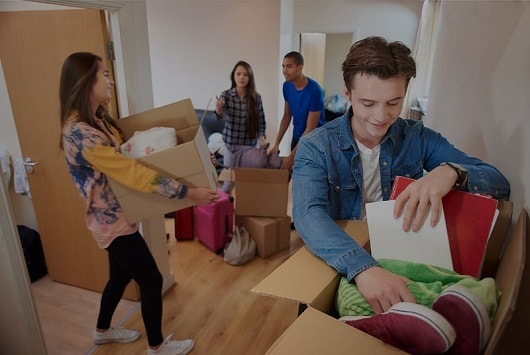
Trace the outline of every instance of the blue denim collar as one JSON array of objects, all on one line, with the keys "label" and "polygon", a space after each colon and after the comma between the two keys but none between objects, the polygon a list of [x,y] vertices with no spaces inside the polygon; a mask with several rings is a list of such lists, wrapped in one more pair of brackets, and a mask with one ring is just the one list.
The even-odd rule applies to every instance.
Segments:
[{"label": "blue denim collar", "polygon": [[354,139],[351,124],[351,118],[353,114],[352,108],[350,106],[344,115],[338,118],[339,122],[338,128],[339,132],[338,139],[338,147],[342,150],[347,150],[351,148],[349,147],[354,147],[355,152],[358,150]]},{"label": "blue denim collar", "polygon": [[[353,115],[352,107],[350,106],[344,115],[336,119],[340,121],[338,127],[339,130],[338,145],[341,150],[347,150],[352,146],[357,152],[358,150],[353,134],[353,131],[351,125],[351,119]],[[389,139],[394,146],[396,143],[399,125],[404,123],[402,118],[398,118],[390,127],[386,135],[381,142],[381,146]],[[406,127],[404,131],[405,134],[409,133],[410,127]]]}]

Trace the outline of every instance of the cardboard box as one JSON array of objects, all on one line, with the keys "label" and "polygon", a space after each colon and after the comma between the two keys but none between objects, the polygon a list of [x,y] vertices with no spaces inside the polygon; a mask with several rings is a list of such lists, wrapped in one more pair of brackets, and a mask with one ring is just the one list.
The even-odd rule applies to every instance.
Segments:
[{"label": "cardboard box", "polygon": [[509,229],[511,222],[511,217],[513,213],[513,203],[508,201],[500,200],[497,207],[499,211],[499,215],[488,240],[487,246],[481,265],[480,274],[482,278],[487,277],[495,277],[501,257],[501,255],[506,237],[506,233]]},{"label": "cardboard box", "polygon": [[237,168],[233,170],[224,169],[219,175],[219,181],[235,181],[235,211],[236,215],[247,216],[275,217],[283,217],[287,215],[288,193],[288,182],[289,174],[288,170],[272,169]]},{"label": "cardboard box", "polygon": [[[314,354],[402,354],[405,353],[371,336],[345,324],[328,315],[334,310],[334,300],[340,277],[334,270],[310,252],[307,248],[303,247],[251,290],[257,294],[289,299],[296,302],[306,304],[308,307],[268,350],[267,354],[290,354],[297,353],[309,355]],[[497,313],[492,326],[492,334],[484,354],[502,353],[513,354],[527,351],[528,347],[521,347],[521,342],[527,341],[524,335],[529,309],[527,299],[521,296],[529,295],[530,287],[527,282],[522,282],[522,277],[530,272],[530,263],[525,256],[528,248],[526,240],[530,234],[527,224],[528,213],[523,209],[516,224],[507,238],[496,276],[497,286],[502,292]],[[368,241],[368,231],[366,222],[349,221],[342,227],[361,245],[366,245]],[[498,218],[507,218],[511,221],[511,217],[501,212]],[[518,340],[519,344],[515,345],[512,337]],[[508,230],[503,230],[504,236]]]},{"label": "cardboard box", "polygon": [[[126,117],[116,121],[124,136],[125,140],[129,139],[136,131],[141,131],[154,127],[172,127],[176,129],[177,139],[177,146],[160,151],[137,159],[143,164],[167,176],[175,178],[180,182],[189,186],[205,186],[216,190],[217,173],[211,161],[206,139],[203,132],[190,99],[185,99],[171,104]],[[168,199],[158,194],[149,194],[133,190],[109,178],[110,184],[127,218],[131,223],[185,208],[194,205],[193,201],[186,199]]]},{"label": "cardboard box", "polygon": [[288,249],[290,245],[290,230],[291,217],[287,216],[283,217],[265,217],[243,216],[236,216],[236,225],[245,227],[249,232],[251,238],[255,241],[257,249],[257,253],[261,258],[266,258],[286,249]]}]

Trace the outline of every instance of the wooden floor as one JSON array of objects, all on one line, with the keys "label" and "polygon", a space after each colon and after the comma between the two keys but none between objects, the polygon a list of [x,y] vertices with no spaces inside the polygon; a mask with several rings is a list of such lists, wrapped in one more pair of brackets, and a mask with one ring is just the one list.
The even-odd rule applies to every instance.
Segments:
[{"label": "wooden floor", "polygon": [[[94,346],[91,337],[96,321],[101,294],[96,292],[54,282],[47,275],[31,284],[31,287],[45,340],[47,349],[49,355],[88,354]],[[132,316],[139,307],[139,303],[122,299],[115,313],[113,325],[118,325]]]},{"label": "wooden floor", "polygon": [[[291,231],[291,248],[267,259],[256,257],[245,266],[235,267],[224,263],[222,256],[216,255],[196,241],[176,241],[173,236],[172,220],[166,220],[166,226],[171,235],[169,241],[170,265],[177,284],[164,295],[163,331],[165,335],[174,334],[173,339],[194,338],[196,345],[192,354],[263,354],[280,334],[293,322],[297,315],[298,305],[292,302],[253,294],[249,290],[303,245],[296,231]],[[83,290],[42,279],[32,285],[49,354],[113,354],[145,354],[147,347],[146,336],[137,302],[122,300],[114,318],[114,323],[142,331],[138,342],[128,344],[108,344],[95,347],[91,341],[91,333],[95,324],[99,302],[99,293]]]}]

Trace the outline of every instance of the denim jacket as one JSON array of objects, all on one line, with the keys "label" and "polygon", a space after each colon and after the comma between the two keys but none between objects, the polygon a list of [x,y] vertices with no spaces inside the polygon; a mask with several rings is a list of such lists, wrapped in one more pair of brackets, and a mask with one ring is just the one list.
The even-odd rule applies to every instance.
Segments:
[{"label": "denim jacket", "polygon": [[[351,107],[345,115],[332,121],[302,137],[298,145],[292,177],[293,205],[293,217],[297,230],[310,250],[350,281],[361,272],[378,264],[375,260],[340,228],[336,224],[333,220],[346,219],[356,220],[360,218],[362,206],[362,164],[360,154],[352,133],[351,122],[352,112]],[[440,134],[424,126],[421,121],[398,118],[382,141],[379,160],[383,200],[389,200],[392,185],[396,176],[404,176],[417,179],[437,167],[443,162],[453,162],[462,165],[468,172],[467,188],[469,192],[488,194],[496,198],[508,198],[510,190],[509,182],[496,168],[459,150]]]}]

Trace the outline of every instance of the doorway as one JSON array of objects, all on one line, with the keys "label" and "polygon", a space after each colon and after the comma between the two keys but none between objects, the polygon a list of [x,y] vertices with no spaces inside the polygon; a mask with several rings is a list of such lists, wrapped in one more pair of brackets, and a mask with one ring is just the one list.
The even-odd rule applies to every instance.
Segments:
[{"label": "doorway", "polygon": [[300,52],[304,58],[304,71],[306,75],[316,80],[321,85],[324,90],[325,97],[336,95],[343,97],[343,91],[344,83],[342,78],[341,65],[355,39],[355,33],[351,32],[345,33],[300,33]]},{"label": "doorway", "polygon": [[[50,277],[56,281],[100,292],[106,284],[108,270],[106,252],[98,248],[86,227],[84,217],[85,206],[74,186],[68,173],[63,154],[58,145],[60,134],[58,94],[60,72],[63,61],[70,54],[77,51],[89,51],[105,57],[106,27],[104,13],[97,10],[64,10],[58,11],[0,12],[0,55],[23,157],[39,163],[27,176]],[[129,298],[138,299],[140,294],[133,284],[126,293]]]}]

